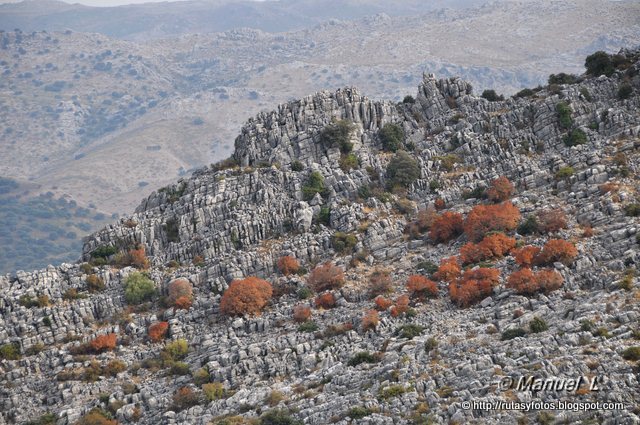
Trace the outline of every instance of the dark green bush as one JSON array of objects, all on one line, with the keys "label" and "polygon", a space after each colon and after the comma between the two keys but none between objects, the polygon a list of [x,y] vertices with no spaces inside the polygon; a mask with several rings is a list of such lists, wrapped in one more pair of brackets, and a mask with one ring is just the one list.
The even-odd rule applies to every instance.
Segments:
[{"label": "dark green bush", "polygon": [[57,416],[55,414],[51,413],[46,413],[39,417],[38,419],[30,421],[25,423],[25,425],[55,425],[57,420]]},{"label": "dark green bush", "polygon": [[117,253],[117,249],[115,247],[111,246],[101,246],[96,249],[90,254],[92,258],[103,258],[105,259]]},{"label": "dark green bush", "polygon": [[575,170],[571,167],[561,167],[555,175],[556,179],[567,179],[575,174]]},{"label": "dark green bush", "polygon": [[589,75],[596,77],[602,75],[611,76],[615,70],[612,63],[610,55],[603,51],[598,51],[586,57],[585,63],[585,67]]},{"label": "dark green bush", "polygon": [[496,101],[501,101],[505,99],[502,95],[498,95],[493,89],[487,89],[489,90],[484,90],[481,96],[483,98],[493,102]]},{"label": "dark green bush", "polygon": [[352,408],[347,412],[347,416],[352,419],[361,419],[370,415],[371,415],[372,411],[369,409],[365,407],[361,406],[357,406]]},{"label": "dark green bush", "polygon": [[167,242],[180,242],[179,233],[179,229],[177,219],[173,218],[169,218],[166,222],[163,227],[165,232],[167,236]]},{"label": "dark green bush", "polygon": [[548,326],[546,322],[542,319],[537,317],[533,317],[535,318],[531,320],[529,324],[530,331],[533,333],[539,333],[548,330]]},{"label": "dark green bush", "polygon": [[574,84],[580,81],[580,79],[577,75],[573,74],[560,73],[558,74],[551,74],[548,78],[548,85],[563,84]]},{"label": "dark green bush", "polygon": [[501,336],[501,340],[505,341],[506,340],[510,340],[518,337],[522,337],[526,335],[526,331],[524,329],[520,328],[513,328],[507,330],[503,332]]},{"label": "dark green bush", "polygon": [[433,337],[431,337],[425,341],[425,350],[426,352],[430,352],[434,350],[438,347],[438,341]]},{"label": "dark green bush", "polygon": [[624,209],[626,214],[626,215],[630,217],[636,217],[640,216],[640,204],[636,203],[635,203],[627,205]]},{"label": "dark green bush", "polygon": [[317,331],[318,329],[318,325],[313,321],[309,320],[299,325],[298,330],[298,332],[308,332],[308,333]]},{"label": "dark green bush", "polygon": [[383,126],[379,133],[379,137],[382,142],[384,150],[392,152],[395,152],[402,147],[404,139],[404,130],[400,126],[396,124],[388,123]]},{"label": "dark green bush", "polygon": [[622,352],[622,357],[627,360],[636,361],[640,360],[640,346],[633,346],[635,347],[630,347],[626,349]]},{"label": "dark green bush", "polygon": [[291,163],[291,167],[292,171],[299,172],[304,170],[304,166],[303,163],[297,160],[295,160]]},{"label": "dark green bush", "polygon": [[352,169],[357,169],[359,166],[359,161],[355,154],[351,153],[347,154],[343,154],[340,159],[339,162],[340,167],[345,173],[351,170]]},{"label": "dark green bush", "polygon": [[332,237],[332,245],[336,252],[342,254],[351,253],[358,241],[357,237],[353,234],[340,232],[336,232]]},{"label": "dark green bush", "polygon": [[350,122],[346,120],[341,120],[327,125],[320,133],[320,141],[326,146],[332,147],[339,146],[341,153],[349,153],[353,149],[353,145],[349,140],[351,132],[355,129],[355,126]]},{"label": "dark green bush", "polygon": [[439,266],[436,264],[430,261],[422,261],[416,265],[416,271],[423,271],[426,275],[430,276],[438,270]]},{"label": "dark green bush", "polygon": [[573,122],[571,116],[572,111],[568,104],[564,102],[559,102],[556,106],[556,111],[558,114],[560,125],[563,129],[568,129],[572,126]]},{"label": "dark green bush", "polygon": [[418,336],[423,332],[424,328],[423,326],[412,324],[408,324],[400,327],[397,331],[397,333],[401,338],[412,339],[417,336]]},{"label": "dark green bush", "polygon": [[525,88],[515,94],[515,97],[518,98],[523,98],[532,96],[536,93],[534,91],[528,88]]},{"label": "dark green bush", "polygon": [[323,197],[327,195],[327,189],[324,182],[324,178],[320,172],[314,170],[309,176],[306,184],[302,188],[303,196],[306,201],[310,200],[318,193]]},{"label": "dark green bush", "polygon": [[321,207],[321,209],[318,215],[318,223],[321,224],[328,226],[330,225],[330,216],[331,212],[330,207]]},{"label": "dark green bush", "polygon": [[380,360],[376,356],[368,352],[364,351],[356,353],[349,361],[348,364],[350,366],[356,366],[363,363],[367,363],[371,364],[376,363]]},{"label": "dark green bush", "polygon": [[413,104],[415,103],[415,99],[410,95],[404,96],[403,103],[408,104]]},{"label": "dark green bush", "polygon": [[539,229],[539,227],[536,216],[530,215],[518,226],[517,231],[520,235],[527,235],[537,233]]},{"label": "dark green bush", "polygon": [[563,139],[564,144],[569,147],[574,146],[585,144],[587,141],[587,137],[585,133],[580,129],[573,129],[570,133],[566,135]]},{"label": "dark green bush", "polygon": [[379,392],[379,399],[386,400],[397,397],[405,393],[406,389],[401,385],[395,385],[383,388]]},{"label": "dark green bush", "polygon": [[408,188],[410,186],[420,177],[421,170],[418,161],[411,155],[404,151],[398,151],[390,162],[387,168],[387,175],[390,189],[396,186]]},{"label": "dark green bush", "polygon": [[290,415],[286,410],[281,410],[275,409],[267,412],[260,417],[260,425],[302,425],[303,422],[292,417]]},{"label": "dark green bush", "polygon": [[627,99],[632,95],[633,89],[631,85],[627,83],[624,83],[620,85],[620,86],[617,93],[618,99],[622,100]]}]

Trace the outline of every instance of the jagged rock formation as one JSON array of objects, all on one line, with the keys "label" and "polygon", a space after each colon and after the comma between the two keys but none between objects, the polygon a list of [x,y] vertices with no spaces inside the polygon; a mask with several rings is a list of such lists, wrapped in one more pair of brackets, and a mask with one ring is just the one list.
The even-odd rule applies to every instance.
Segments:
[{"label": "jagged rock formation", "polygon": [[[18,344],[22,359],[0,361],[3,381],[0,423],[21,423],[52,411],[60,424],[73,423],[93,406],[110,406],[119,422],[208,424],[227,414],[254,417],[276,406],[309,424],[348,423],[359,414],[351,409],[361,407],[362,423],[514,423],[522,416],[542,421],[537,412],[463,410],[465,401],[592,401],[625,403],[624,410],[554,411],[555,419],[577,424],[590,419],[605,423],[638,423],[638,366],[620,356],[623,349],[637,344],[639,308],[637,280],[632,277],[628,290],[619,289],[624,272],[639,265],[638,220],[625,214],[625,207],[637,201],[640,136],[640,62],[634,62],[628,70],[567,85],[548,87],[529,97],[492,102],[474,95],[470,85],[459,79],[440,80],[425,74],[414,103],[374,102],[353,89],[318,93],[249,120],[235,141],[234,164],[212,166],[147,197],[133,214],[87,238],[83,256],[87,262],[99,247],[112,246],[124,251],[142,245],[151,259],[150,277],[164,294],[171,279],[184,276],[194,285],[194,302],[190,310],[176,310],[155,304],[149,312],[127,308],[122,283],[134,270],[130,267],[68,265],[0,278],[0,340]],[[574,265],[554,264],[566,283],[561,290],[548,295],[520,296],[501,285],[475,308],[459,309],[449,301],[443,284],[440,298],[414,304],[415,316],[392,317],[385,311],[376,330],[364,332],[359,325],[364,312],[373,306],[366,293],[366,278],[376,267],[389,269],[400,295],[408,275],[416,273],[425,261],[435,262],[457,253],[465,238],[435,246],[427,237],[412,239],[402,234],[413,213],[407,204],[422,208],[441,198],[451,210],[465,212],[480,201],[465,195],[504,174],[518,186],[513,201],[524,217],[543,208],[560,207],[569,215],[569,227],[558,234],[576,242],[579,253]],[[274,265],[282,255],[293,255],[307,269],[328,258],[346,269],[347,285],[337,292],[337,308],[313,311],[318,332],[301,332],[291,318],[292,307],[300,302],[294,293],[305,285],[303,276],[281,276]],[[142,366],[158,356],[164,344],[149,342],[146,328],[158,320],[169,321],[169,339],[186,339],[191,349],[184,360],[192,372],[206,366],[208,379],[225,385],[227,397],[177,411],[171,404],[176,389],[194,385],[191,375],[168,375]],[[284,292],[261,316],[228,319],[219,313],[220,297],[232,279],[254,275],[267,279]],[[384,152],[379,130],[391,122],[403,127],[406,146],[419,163],[421,177],[404,192],[365,197],[362,188],[385,188],[391,154]],[[125,362],[128,370],[90,382],[56,380],[64,370],[90,366],[90,357],[69,354],[73,346],[112,331],[119,335],[118,350],[94,356],[101,364],[117,357]],[[541,377],[601,377],[600,392],[504,391],[498,386],[502,378],[534,374]],[[348,137],[358,164],[355,168],[341,166],[345,152],[322,141],[321,131],[336,120],[349,120],[355,127]],[[503,342],[499,332],[518,327],[526,328],[534,317],[544,318],[550,330]],[[85,290],[88,273],[100,276],[106,288],[85,298],[69,299],[67,289]],[[337,253],[331,240],[338,232],[351,232],[358,238],[352,253]],[[325,192],[306,199],[302,191],[313,171],[324,177]],[[562,140],[577,128],[586,135],[586,143],[568,148]],[[375,363],[349,364],[356,352],[376,352]],[[408,323],[424,327],[418,336],[406,339],[397,330]],[[515,267],[512,257],[494,262],[505,278]],[[560,122],[558,103],[570,105],[570,130]],[[25,307],[20,298],[47,295],[49,303]],[[519,241],[542,245],[548,237],[516,235]],[[629,97],[620,100],[619,89],[626,83],[633,87]],[[594,237],[583,237],[579,227],[593,227]],[[616,191],[602,189],[609,182]]]}]

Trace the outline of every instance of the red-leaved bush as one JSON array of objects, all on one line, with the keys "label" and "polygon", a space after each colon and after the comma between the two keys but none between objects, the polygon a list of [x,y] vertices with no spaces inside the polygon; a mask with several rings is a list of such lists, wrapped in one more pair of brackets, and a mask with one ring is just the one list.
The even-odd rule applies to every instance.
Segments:
[{"label": "red-leaved bush", "polygon": [[340,288],[345,282],[343,269],[334,265],[330,262],[327,262],[314,268],[309,275],[307,280],[310,286],[314,291],[319,292]]},{"label": "red-leaved bush", "polygon": [[393,303],[392,301],[382,296],[377,296],[374,300],[375,305],[377,310],[381,311],[385,311],[394,304]]},{"label": "red-leaved bush", "polygon": [[330,309],[335,307],[336,305],[336,300],[334,295],[330,292],[326,292],[316,297],[315,302],[316,307],[326,309]]},{"label": "red-leaved bush", "polygon": [[439,267],[437,271],[433,274],[433,278],[439,281],[450,282],[458,278],[461,272],[461,267],[456,256],[442,259]]},{"label": "red-leaved bush", "polygon": [[561,287],[563,283],[563,278],[559,273],[553,270],[542,270],[534,274],[529,268],[524,268],[511,274],[507,280],[506,287],[513,289],[519,294],[526,295],[532,295],[539,292],[543,292],[547,293],[555,290]]},{"label": "red-leaved bush", "polygon": [[89,342],[89,349],[95,353],[101,353],[105,351],[113,350],[116,346],[117,336],[115,333],[110,333],[108,334],[100,335],[95,338]]},{"label": "red-leaved bush", "polygon": [[310,317],[311,315],[311,311],[310,307],[303,305],[297,305],[294,307],[293,314],[293,318],[295,322],[300,323],[306,322]]},{"label": "red-leaved bush", "polygon": [[494,287],[499,284],[499,270],[491,268],[478,268],[465,271],[464,275],[456,281],[449,284],[449,292],[451,300],[460,307],[466,307],[475,303],[491,295]]},{"label": "red-leaved bush", "polygon": [[278,269],[283,275],[287,276],[291,274],[294,274],[298,272],[300,268],[299,262],[295,258],[291,256],[283,256],[278,260],[277,265]]},{"label": "red-leaved bush", "polygon": [[191,283],[187,279],[179,278],[170,282],[168,289],[168,304],[176,308],[183,309],[190,309],[193,299],[193,288]]},{"label": "red-leaved bush", "polygon": [[487,192],[488,199],[494,202],[500,202],[505,201],[511,197],[515,191],[514,187],[507,177],[501,176],[491,182]]},{"label": "red-leaved bush", "polygon": [[541,251],[540,247],[532,246],[524,246],[524,247],[514,250],[512,254],[517,264],[521,267],[530,267],[534,264],[535,260],[538,256]]},{"label": "red-leaved bush", "polygon": [[150,325],[148,329],[148,335],[151,340],[155,342],[159,342],[166,337],[168,331],[169,323],[165,321],[157,322]]},{"label": "red-leaved bush", "polygon": [[437,243],[442,242],[447,242],[462,234],[463,228],[463,216],[458,213],[447,211],[436,217],[433,221],[429,235],[432,240]]},{"label": "red-leaved bush", "polygon": [[411,293],[411,296],[420,299],[424,299],[428,298],[437,297],[438,291],[436,283],[432,281],[424,276],[420,275],[409,275],[406,286],[407,290]]},{"label": "red-leaved bush", "polygon": [[220,303],[220,309],[223,314],[230,315],[259,314],[267,304],[272,297],[273,291],[271,284],[264,280],[254,277],[248,277],[244,279],[232,281],[222,297]]},{"label": "red-leaved bush", "polygon": [[409,299],[408,295],[402,295],[397,298],[393,307],[391,308],[390,313],[394,318],[409,311],[409,303],[410,299]]},{"label": "red-leaved bush", "polygon": [[476,263],[496,258],[501,258],[508,253],[515,247],[516,243],[515,239],[507,236],[502,233],[495,233],[487,236],[480,242],[476,244],[469,242],[462,247],[460,253],[460,259],[463,265]]},{"label": "red-leaved bush", "polygon": [[557,239],[550,239],[544,246],[542,250],[534,260],[536,265],[549,265],[555,262],[560,262],[568,266],[572,264],[578,252],[574,244],[565,240]]},{"label": "red-leaved bush", "polygon": [[374,310],[370,310],[366,312],[361,321],[362,328],[366,333],[366,331],[375,329],[379,323],[379,316],[378,311]]},{"label": "red-leaved bush", "polygon": [[507,232],[516,228],[520,219],[520,212],[511,202],[506,201],[499,204],[491,205],[477,205],[470,211],[464,223],[464,231],[470,240],[474,242],[480,241],[488,232]]},{"label": "red-leaved bush", "polygon": [[537,214],[538,230],[542,233],[554,233],[562,229],[567,228],[567,219],[565,214],[562,210],[558,209],[552,209],[550,210],[545,210],[541,211]]}]

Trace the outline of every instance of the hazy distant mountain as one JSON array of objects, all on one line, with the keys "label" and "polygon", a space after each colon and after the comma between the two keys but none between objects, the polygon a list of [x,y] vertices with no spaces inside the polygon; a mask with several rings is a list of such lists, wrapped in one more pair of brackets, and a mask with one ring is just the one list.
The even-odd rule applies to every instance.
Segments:
[{"label": "hazy distant mountain", "polygon": [[444,7],[457,8],[476,6],[485,3],[485,0],[385,1],[375,0],[288,0],[263,2],[220,0],[170,2],[110,7],[90,7],[77,4],[72,5],[54,0],[29,0],[21,3],[0,5],[0,29],[11,30],[18,27],[24,31],[62,31],[68,29],[81,32],[95,32],[118,38],[143,40],[192,33],[205,33],[225,31],[241,27],[248,27],[270,32],[279,32],[303,29],[331,19],[350,20],[381,13],[397,16],[421,14]]}]

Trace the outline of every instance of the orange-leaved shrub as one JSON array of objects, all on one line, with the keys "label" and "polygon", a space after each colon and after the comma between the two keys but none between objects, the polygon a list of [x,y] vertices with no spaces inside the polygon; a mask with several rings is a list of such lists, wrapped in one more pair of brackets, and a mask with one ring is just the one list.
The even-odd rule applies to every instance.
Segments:
[{"label": "orange-leaved shrub", "polygon": [[536,265],[549,265],[555,262],[560,262],[568,266],[572,264],[578,252],[574,244],[565,240],[557,239],[551,239],[544,245],[542,250],[534,261]]},{"label": "orange-leaved shrub", "polygon": [[445,258],[440,261],[440,265],[437,271],[433,274],[433,278],[439,281],[450,282],[459,277],[461,272],[461,268],[457,257],[454,256],[452,257]]},{"label": "orange-leaved shrub", "polygon": [[300,269],[299,263],[294,257],[290,256],[283,256],[278,260],[277,265],[278,270],[284,275],[286,276],[297,273]]},{"label": "orange-leaved shrub", "polygon": [[537,258],[541,251],[540,247],[532,246],[528,245],[518,249],[514,250],[512,254],[517,264],[521,267],[531,267],[535,262]]},{"label": "orange-leaved shrub", "polygon": [[508,178],[504,176],[501,176],[491,181],[490,186],[487,191],[487,195],[489,199],[494,202],[500,202],[505,201],[513,195],[515,191],[514,185],[510,182]]},{"label": "orange-leaved shrub", "polygon": [[437,198],[434,202],[434,206],[437,211],[443,210],[446,206],[445,200],[441,198]]},{"label": "orange-leaved shrub", "polygon": [[223,314],[230,315],[259,314],[267,304],[272,297],[273,291],[271,284],[264,280],[254,277],[248,277],[244,279],[232,281],[222,297],[220,303],[220,309]]},{"label": "orange-leaved shrub", "polygon": [[176,308],[185,309],[189,309],[193,301],[193,288],[191,283],[187,279],[179,278],[170,282],[168,289],[168,304]]},{"label": "orange-leaved shrub", "polygon": [[345,280],[342,268],[334,265],[330,262],[326,262],[325,264],[319,265],[312,270],[307,280],[311,288],[317,292],[322,292],[328,290],[337,289],[343,286]]},{"label": "orange-leaved shrub", "polygon": [[102,409],[98,408],[93,408],[78,419],[73,425],[118,425],[117,421],[113,419],[109,419],[107,415],[109,414]]},{"label": "orange-leaved shrub", "polygon": [[396,300],[394,304],[391,308],[390,313],[394,318],[409,311],[409,302],[410,300],[408,295],[400,295]]},{"label": "orange-leaved shrub", "polygon": [[314,301],[315,305],[319,308],[330,309],[336,307],[336,300],[334,295],[330,292],[325,292],[325,293],[318,295]]},{"label": "orange-leaved shrub", "polygon": [[149,266],[149,260],[147,259],[144,246],[141,245],[135,248],[130,249],[127,255],[129,264],[139,269],[147,269]]},{"label": "orange-leaved shrub", "polygon": [[366,333],[366,331],[375,329],[379,323],[379,316],[378,311],[374,310],[370,310],[366,312],[361,321],[362,328]]},{"label": "orange-leaved shrub", "polygon": [[464,231],[470,240],[474,242],[480,241],[488,232],[507,232],[515,229],[520,219],[520,212],[511,202],[506,201],[499,204],[489,205],[477,205],[470,211],[464,223]]},{"label": "orange-leaved shrub", "polygon": [[89,349],[95,353],[101,353],[105,351],[113,350],[116,346],[117,336],[115,333],[107,333],[109,334],[100,335],[95,338],[89,342]]},{"label": "orange-leaved shrub", "polygon": [[375,298],[374,302],[377,310],[381,311],[385,311],[394,304],[393,303],[392,301],[382,296],[379,296]]},{"label": "orange-leaved shrub", "polygon": [[369,295],[373,297],[390,293],[393,290],[391,277],[389,271],[379,270],[375,270],[369,277]]},{"label": "orange-leaved shrub", "polygon": [[467,270],[462,277],[449,284],[449,292],[451,300],[460,307],[466,307],[475,303],[491,295],[494,287],[499,284],[499,270],[491,268],[474,268],[476,269]]},{"label": "orange-leaved shrub", "polygon": [[169,326],[169,323],[165,321],[160,321],[162,322],[157,322],[150,325],[148,329],[148,335],[151,340],[155,342],[158,342],[165,338],[167,334]]},{"label": "orange-leaved shrub", "polygon": [[512,250],[516,244],[516,240],[501,233],[494,233],[484,237],[482,241],[476,244],[470,242],[464,245],[460,251],[460,260],[463,265],[471,264],[496,258],[501,258]]},{"label": "orange-leaved shrub", "polygon": [[436,283],[432,281],[424,276],[420,275],[409,275],[406,286],[407,290],[411,293],[411,296],[416,298],[423,299],[435,297],[438,295],[438,291]]},{"label": "orange-leaved shrub", "polygon": [[541,233],[553,233],[558,231],[561,229],[567,229],[567,219],[565,213],[560,209],[541,210],[537,215],[538,229]]},{"label": "orange-leaved shrub", "polygon": [[534,273],[529,268],[525,268],[512,273],[507,280],[506,287],[513,289],[519,294],[526,295],[532,295],[538,292],[543,292],[547,293],[558,289],[562,286],[563,280],[562,276],[554,270],[544,270]]},{"label": "orange-leaved shrub", "polygon": [[299,304],[301,305],[296,305],[293,310],[293,318],[295,322],[300,323],[306,322],[310,317],[311,315],[311,310],[309,306],[303,305]]},{"label": "orange-leaved shrub", "polygon": [[437,243],[442,242],[448,242],[463,233],[463,216],[459,213],[448,211],[436,217],[433,221],[429,235],[432,240]]}]

